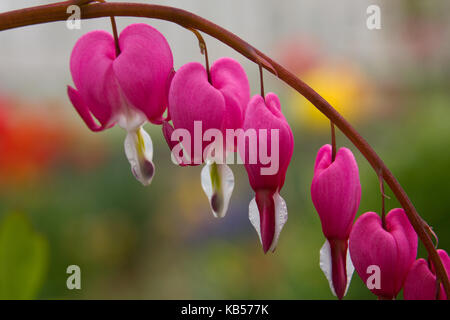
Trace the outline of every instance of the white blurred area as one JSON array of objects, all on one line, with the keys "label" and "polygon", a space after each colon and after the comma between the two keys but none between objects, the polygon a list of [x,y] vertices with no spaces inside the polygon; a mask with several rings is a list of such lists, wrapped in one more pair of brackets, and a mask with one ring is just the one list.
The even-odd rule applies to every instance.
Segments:
[{"label": "white blurred area", "polygon": [[[174,6],[190,11],[214,22],[233,32],[270,56],[277,59],[277,47],[281,43],[299,38],[313,41],[324,55],[339,59],[345,59],[358,63],[366,69],[380,77],[389,78],[395,71],[408,61],[408,56],[399,42],[398,26],[405,22],[398,7],[401,1],[361,0],[282,0],[195,0],[139,1],[133,0],[137,2]],[[10,92],[29,97],[65,97],[67,84],[72,84],[69,69],[69,59],[72,47],[81,35],[95,29],[112,30],[108,17],[92,20],[83,20],[81,30],[68,30],[64,21],[32,26],[0,32],[0,91]],[[120,30],[132,22],[146,22],[158,28],[168,39],[174,55],[176,68],[189,61],[204,61],[199,52],[197,41],[193,34],[173,23],[151,19],[126,18],[118,17],[117,22]],[[205,37],[212,62],[221,56],[231,56],[243,63],[252,82],[253,93],[259,85],[257,80],[258,68],[228,47],[209,37]],[[366,26],[366,9],[371,3],[381,6],[382,20],[382,30],[369,31]],[[0,0],[0,12],[56,2],[49,0]],[[444,57],[439,59],[448,58],[448,42],[443,44]],[[428,1],[437,2],[448,9],[450,1]],[[442,67],[442,61],[436,61],[437,66]],[[270,82],[274,77],[266,76]],[[447,22],[443,27],[449,30]]]}]

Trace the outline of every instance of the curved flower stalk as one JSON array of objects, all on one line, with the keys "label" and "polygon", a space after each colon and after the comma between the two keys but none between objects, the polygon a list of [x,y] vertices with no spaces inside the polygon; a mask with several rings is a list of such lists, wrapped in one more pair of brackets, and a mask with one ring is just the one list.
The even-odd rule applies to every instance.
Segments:
[{"label": "curved flower stalk", "polygon": [[[447,298],[442,283],[437,284],[436,272],[432,262],[428,262],[424,259],[419,259],[414,262],[409,271],[405,281],[403,293],[405,300],[433,300],[437,299],[442,300],[447,300]],[[450,275],[450,259],[446,251],[439,248],[438,253],[445,267],[447,274]],[[439,285],[439,290],[437,290],[437,285]]]},{"label": "curved flower stalk", "polygon": [[[357,272],[360,277],[370,290],[381,299],[395,299],[402,288],[409,269],[416,258],[417,252],[417,235],[407,218],[402,208],[397,208],[390,211],[385,218],[385,223],[383,223],[381,218],[374,212],[368,212],[360,216],[355,223],[350,234],[349,247],[351,258]],[[378,282],[375,278],[369,285],[368,280],[373,275],[380,278]],[[371,274],[371,270],[379,270],[379,276],[376,271]]]},{"label": "curved flower stalk", "polygon": [[249,207],[249,218],[258,234],[265,253],[270,250],[274,251],[276,247],[280,233],[288,217],[286,203],[279,194],[284,184],[286,172],[293,153],[294,141],[292,132],[290,127],[281,111],[280,101],[275,93],[268,93],[265,98],[256,94],[247,105],[243,127],[243,135],[239,141],[239,152],[247,171],[250,184],[255,193],[255,198],[251,200]]},{"label": "curved flower stalk", "polygon": [[76,89],[68,86],[68,95],[74,107],[91,131],[102,131],[117,124],[128,132],[125,141],[125,153],[130,163],[132,172],[136,178],[144,185],[150,184],[154,174],[154,166],[152,162],[153,151],[152,142],[149,136],[142,127],[147,120],[155,124],[160,124],[167,105],[167,86],[173,67],[173,58],[169,45],[161,33],[149,25],[143,24],[132,24],[123,30],[118,39],[121,52],[117,57],[114,38],[108,32],[97,30],[86,34],[78,40],[72,52],[70,63],[70,68]]},{"label": "curved flower stalk", "polygon": [[351,151],[346,148],[341,148],[337,153],[333,162],[331,145],[324,145],[318,152],[314,169],[314,176],[311,188],[311,198],[320,218],[324,235],[327,239],[320,251],[320,267],[328,279],[332,293],[340,299],[346,294],[354,269],[348,250],[348,240],[354,219],[359,206],[361,195],[361,188],[357,163]]},{"label": "curved flower stalk", "polygon": [[[376,173],[390,188],[404,209],[408,219],[427,251],[432,262],[436,269],[436,275],[443,284],[447,297],[450,297],[450,284],[447,273],[430,236],[429,231],[430,227],[420,216],[406,193],[393,174],[366,140],[354,129],[350,123],[313,89],[278,63],[234,34],[206,19],[184,10],[172,7],[148,4],[124,3],[95,3],[87,5],[83,5],[81,19],[87,19],[116,16],[129,16],[153,18],[170,21],[190,29],[195,29],[208,34],[234,49],[252,61],[261,65],[306,98],[333,123],[339,128],[342,132],[358,149],[370,164]],[[0,13],[0,31],[26,26],[57,21],[63,21],[67,19],[67,1]],[[81,4],[92,2],[94,0],[79,0]]]},{"label": "curved flower stalk", "polygon": [[227,139],[227,130],[234,130],[242,127],[244,110],[249,100],[250,93],[249,84],[245,71],[238,62],[230,58],[221,58],[212,65],[209,75],[207,70],[199,63],[194,62],[185,64],[177,71],[172,80],[169,92],[169,113],[173,124],[173,128],[167,121],[163,125],[163,132],[175,161],[181,165],[197,165],[206,163],[201,172],[201,181],[202,187],[209,200],[214,217],[225,217],[231,195],[234,187],[234,176],[226,161],[228,154],[234,152],[236,143],[233,134],[233,139]]}]

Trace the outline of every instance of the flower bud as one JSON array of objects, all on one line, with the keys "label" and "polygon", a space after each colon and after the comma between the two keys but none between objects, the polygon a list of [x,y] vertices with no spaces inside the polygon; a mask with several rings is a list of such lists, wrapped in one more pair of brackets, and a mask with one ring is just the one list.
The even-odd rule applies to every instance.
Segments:
[{"label": "flower bud", "polygon": [[[349,245],[350,253],[352,261],[359,276],[372,292],[381,299],[395,299],[402,287],[409,270],[417,255],[418,238],[403,209],[397,208],[390,211],[385,218],[385,226],[383,226],[382,219],[374,212],[368,212],[360,216],[355,223],[350,234]],[[379,281],[368,282],[374,277],[379,279]],[[380,270],[378,275],[376,270]],[[374,273],[369,272],[373,269]]]},{"label": "flower bud", "polygon": [[279,193],[284,183],[286,172],[292,156],[294,144],[293,135],[290,127],[281,111],[280,102],[277,96],[273,93],[268,93],[264,100],[260,95],[253,96],[247,107],[243,127],[244,131],[238,145],[240,154],[248,174],[250,184],[257,196],[250,202],[249,211],[249,218],[258,233],[265,253],[269,250],[274,251],[281,231],[287,219],[287,210],[285,202]]},{"label": "flower bud", "polygon": [[[405,281],[403,294],[405,300],[434,300],[437,298],[440,300],[448,300],[442,283],[440,285],[439,292],[436,287],[437,283],[436,274],[434,266],[431,262],[429,263],[423,259],[418,259],[412,264]],[[439,249],[441,250],[437,250],[440,258],[443,263],[447,276],[450,276],[450,259],[446,251]]]},{"label": "flower bud", "polygon": [[323,232],[327,240],[320,252],[320,266],[329,281],[332,292],[341,300],[348,288],[354,269],[348,253],[348,239],[353,222],[360,203],[361,191],[358,168],[356,161],[351,151],[346,148],[340,148],[332,162],[332,145],[324,145],[318,152],[314,169],[314,175],[311,187],[311,198],[320,218]]}]

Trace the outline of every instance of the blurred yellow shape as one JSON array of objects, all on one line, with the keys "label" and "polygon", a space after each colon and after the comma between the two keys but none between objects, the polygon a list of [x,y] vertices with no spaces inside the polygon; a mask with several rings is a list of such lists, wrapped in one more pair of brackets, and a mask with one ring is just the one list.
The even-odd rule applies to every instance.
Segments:
[{"label": "blurred yellow shape", "polygon": [[[300,78],[315,90],[349,121],[353,123],[362,119],[366,111],[363,107],[366,103],[369,93],[369,86],[366,79],[356,67],[346,64],[326,66],[325,65],[315,68],[300,76]],[[289,102],[290,107],[297,121],[304,127],[319,131],[329,130],[329,120],[323,114],[301,95],[297,93],[293,93]]]}]

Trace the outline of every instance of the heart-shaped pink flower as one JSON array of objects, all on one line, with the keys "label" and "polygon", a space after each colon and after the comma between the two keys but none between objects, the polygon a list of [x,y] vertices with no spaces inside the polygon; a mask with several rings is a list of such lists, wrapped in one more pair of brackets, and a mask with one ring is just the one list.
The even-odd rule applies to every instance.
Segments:
[{"label": "heart-shaped pink flower", "polygon": [[255,198],[250,202],[249,211],[249,218],[259,235],[264,251],[275,250],[279,235],[287,219],[287,210],[285,202],[279,193],[284,184],[287,169],[293,153],[294,141],[292,131],[281,111],[280,101],[274,93],[268,93],[264,99],[259,95],[255,95],[248,104],[243,125],[243,132],[239,144],[239,152],[246,169],[251,187],[256,193]]},{"label": "heart-shaped pink flower", "polygon": [[[383,227],[381,218],[374,212],[368,212],[360,216],[355,223],[350,234],[349,244],[349,248],[352,261],[359,276],[372,292],[380,298],[387,299],[395,299],[403,285],[408,272],[416,257],[417,253],[418,238],[403,209],[397,208],[390,211],[385,218],[385,226]],[[369,276],[373,282],[368,283]]]},{"label": "heart-shaped pink flower", "polygon": [[[226,137],[226,129],[234,129],[241,128],[242,124],[244,111],[249,99],[250,92],[248,80],[245,71],[238,62],[230,58],[221,58],[212,65],[210,71],[211,83],[209,83],[207,72],[201,63],[194,62],[183,65],[176,73],[172,81],[169,94],[169,112],[175,130],[180,129],[187,130],[190,136],[190,142],[181,141],[185,157],[190,164],[201,164],[206,160],[203,154],[210,141],[204,141],[200,135],[210,129],[219,130],[223,137]],[[168,140],[169,147],[174,141]]]},{"label": "heart-shaped pink flower", "polygon": [[311,198],[320,218],[323,232],[327,240],[320,252],[320,266],[329,281],[332,292],[341,300],[348,288],[354,269],[348,253],[348,239],[353,222],[360,203],[361,188],[357,163],[351,151],[346,148],[340,148],[332,162],[332,145],[324,145],[318,152],[314,169],[314,175],[311,187]]},{"label": "heart-shaped pink flower", "polygon": [[[116,57],[114,38],[108,32],[99,30],[93,31],[86,34],[78,40],[72,52],[70,63],[70,67],[76,90],[69,86],[68,90],[69,96],[75,108],[91,130],[96,131],[103,130],[117,123],[127,129],[132,129],[142,124],[146,119],[155,123],[161,123],[163,114],[167,106],[167,85],[173,70],[173,57],[169,46],[163,35],[151,26],[144,24],[132,24],[123,30],[119,37],[120,55]],[[92,116],[96,118],[100,124],[97,124]]]},{"label": "heart-shaped pink flower", "polygon": [[153,28],[145,24],[132,24],[122,31],[118,40],[121,53],[116,56],[114,39],[111,34],[99,30],[90,32],[80,38],[73,49],[70,61],[70,68],[76,89],[68,86],[68,95],[73,105],[88,127],[93,131],[101,131],[117,124],[128,131],[125,143],[125,151],[133,173],[138,180],[145,185],[150,183],[154,173],[154,167],[152,161],[153,150],[151,139],[141,126],[147,121],[159,124],[163,121],[162,117],[167,105],[168,86],[173,70],[173,57],[169,46],[163,35]]},{"label": "heart-shaped pink flower", "polygon": [[[264,189],[278,191],[283,187],[287,169],[289,165],[293,152],[294,142],[292,131],[281,110],[281,105],[279,99],[275,93],[268,93],[264,99],[259,95],[253,96],[246,109],[243,127],[244,132],[249,136],[251,132],[257,134],[253,144],[251,140],[245,140],[241,139],[242,143],[239,149],[243,161],[248,174],[250,184],[253,190]],[[263,159],[267,156],[273,157],[273,162],[265,163],[267,159]]]},{"label": "heart-shaped pink flower", "polygon": [[235,151],[235,138],[228,145],[227,130],[241,129],[244,111],[249,99],[250,93],[249,84],[245,71],[238,62],[230,58],[221,58],[212,65],[210,71],[210,82],[205,68],[199,63],[194,62],[186,64],[178,70],[172,80],[169,93],[169,114],[172,121],[173,127],[167,121],[163,123],[163,133],[170,148],[175,162],[181,165],[197,165],[207,162],[201,173],[202,187],[209,200],[214,217],[223,217],[227,210],[232,191],[234,187],[234,177],[230,168],[225,164],[227,153]]},{"label": "heart-shaped pink flower", "polygon": [[326,238],[333,239],[348,239],[353,222],[360,203],[361,193],[361,188],[358,167],[354,156],[350,150],[346,148],[339,148],[333,163],[331,157],[332,149],[331,145],[324,145],[318,152],[314,169],[314,175],[311,187],[311,198],[320,218],[322,226],[322,230]]},{"label": "heart-shaped pink flower", "polygon": [[[409,271],[405,281],[403,293],[405,300],[435,300],[437,291],[436,288],[436,274],[434,266],[432,263],[428,263],[425,259],[419,259],[414,262]],[[450,259],[446,251],[439,249],[441,250],[437,250],[448,276],[450,276]],[[442,284],[440,284],[439,295],[439,300],[447,300],[444,288]]]}]

